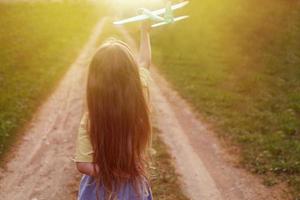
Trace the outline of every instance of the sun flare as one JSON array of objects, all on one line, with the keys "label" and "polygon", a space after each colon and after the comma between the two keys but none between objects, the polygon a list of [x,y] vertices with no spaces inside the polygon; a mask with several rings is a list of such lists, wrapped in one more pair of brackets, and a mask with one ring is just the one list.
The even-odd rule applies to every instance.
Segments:
[{"label": "sun flare", "polygon": [[107,5],[113,9],[119,11],[126,11],[139,8],[142,7],[152,8],[164,6],[164,5],[167,0],[106,0]]}]

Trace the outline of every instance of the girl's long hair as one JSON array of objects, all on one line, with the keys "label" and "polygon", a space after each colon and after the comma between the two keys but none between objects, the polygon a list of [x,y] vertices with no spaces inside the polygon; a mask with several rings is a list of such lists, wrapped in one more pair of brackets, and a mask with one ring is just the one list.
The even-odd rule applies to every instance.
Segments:
[{"label": "girl's long hair", "polygon": [[139,188],[140,183],[146,176],[145,163],[146,165],[146,151],[151,135],[151,128],[148,107],[143,92],[137,63],[133,54],[126,44],[120,41],[114,40],[109,40],[100,47],[92,59],[89,68],[87,84],[88,127],[92,146],[94,151],[93,157],[94,167],[96,171],[95,178],[98,184],[104,185],[105,191],[105,199],[115,199],[118,191],[124,183],[131,183],[137,191]]}]

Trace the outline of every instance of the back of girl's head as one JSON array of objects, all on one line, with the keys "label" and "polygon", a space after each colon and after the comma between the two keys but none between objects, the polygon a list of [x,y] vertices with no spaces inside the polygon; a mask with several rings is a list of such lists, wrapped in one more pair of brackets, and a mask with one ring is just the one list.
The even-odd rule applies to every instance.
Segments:
[{"label": "back of girl's head", "polygon": [[95,163],[99,168],[99,172],[96,176],[97,181],[104,185],[108,193],[111,194],[125,181],[132,181],[132,183],[137,185],[140,178],[145,175],[145,150],[147,146],[150,135],[150,125],[147,105],[143,95],[137,62],[133,54],[126,44],[117,40],[109,40],[102,45],[97,51],[92,60],[89,67],[87,86],[87,101],[89,117],[88,128],[94,152],[93,158]]}]

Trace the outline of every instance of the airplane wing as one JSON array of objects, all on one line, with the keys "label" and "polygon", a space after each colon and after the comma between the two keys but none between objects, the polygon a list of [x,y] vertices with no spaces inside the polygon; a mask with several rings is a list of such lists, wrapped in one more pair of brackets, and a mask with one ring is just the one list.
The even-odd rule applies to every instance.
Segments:
[{"label": "airplane wing", "polygon": [[153,28],[161,26],[168,24],[167,22],[162,22],[158,23],[151,25],[152,29]]},{"label": "airplane wing", "polygon": [[[157,27],[162,26],[170,23],[166,22],[159,22],[161,23],[157,23],[150,26],[154,28]],[[179,16],[181,17],[174,18],[174,22],[182,20],[187,18],[190,16]]]},{"label": "airplane wing", "polygon": [[174,18],[174,22],[179,21],[190,17],[188,16],[179,16],[181,17]]},{"label": "airplane wing", "polygon": [[[171,10],[176,10],[185,6],[190,2],[188,1],[183,1],[183,2],[176,4],[175,4],[171,6]],[[166,10],[164,7],[163,9],[155,10],[156,11],[151,11],[153,14],[158,15],[164,14],[166,11]]]},{"label": "airplane wing", "polygon": [[[143,14],[137,16],[125,19],[113,22],[113,24],[118,25],[119,25],[132,22],[141,21],[145,20],[150,18],[150,16]],[[171,6],[171,10],[175,10],[181,8],[185,6],[190,2],[188,1],[183,1],[183,2],[176,4],[175,4]],[[154,15],[160,15],[165,13],[166,12],[166,8],[165,8],[154,11],[149,11]],[[160,24],[164,22],[159,23]]]},{"label": "airplane wing", "polygon": [[113,22],[113,24],[118,25],[119,25],[123,24],[137,21],[141,21],[149,18],[149,16],[143,14],[141,15],[140,15],[133,17],[117,21]]}]

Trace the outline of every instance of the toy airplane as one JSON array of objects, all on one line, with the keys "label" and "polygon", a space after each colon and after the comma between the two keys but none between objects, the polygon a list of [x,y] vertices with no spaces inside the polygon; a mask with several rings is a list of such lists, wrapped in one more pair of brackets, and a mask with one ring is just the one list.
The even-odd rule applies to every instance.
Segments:
[{"label": "toy airplane", "polygon": [[[166,6],[165,8],[153,11],[143,8],[138,9],[138,16],[133,17],[118,21],[112,22],[116,25],[119,25],[134,22],[150,19],[158,23],[151,25],[151,27],[158,27],[160,26],[170,24],[187,18],[190,16],[182,16],[174,18],[173,13],[173,11],[183,7],[187,5],[190,1],[184,1],[180,3],[172,5],[170,1],[169,1]],[[163,18],[161,15],[163,15],[164,14]]]}]

